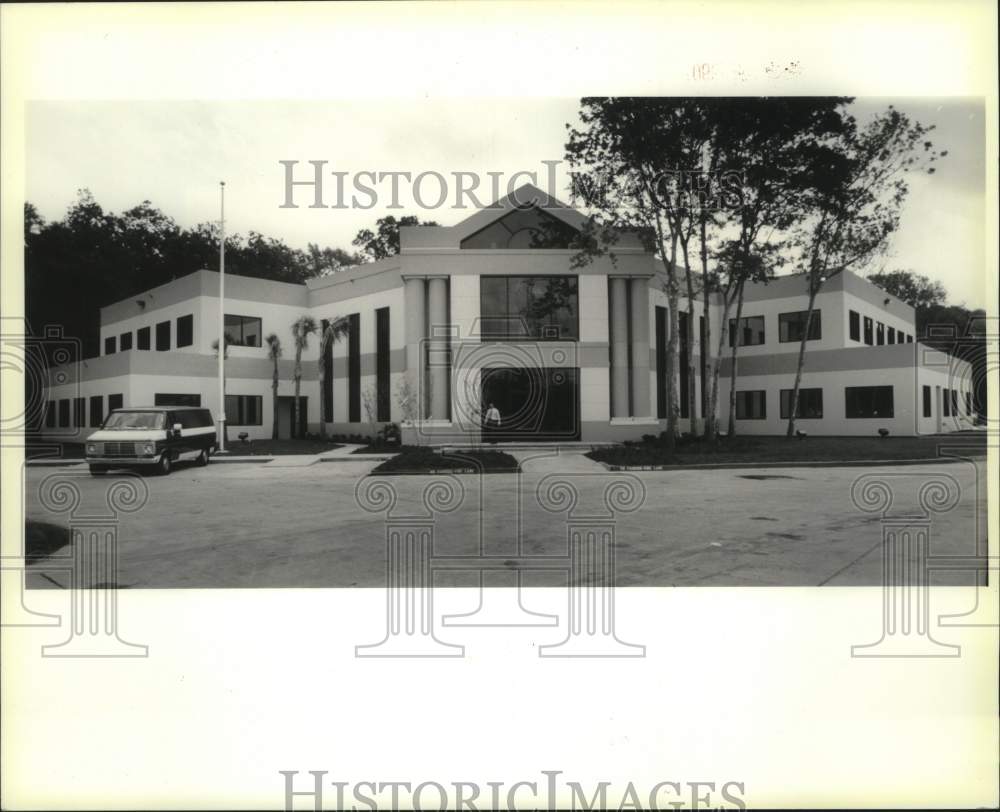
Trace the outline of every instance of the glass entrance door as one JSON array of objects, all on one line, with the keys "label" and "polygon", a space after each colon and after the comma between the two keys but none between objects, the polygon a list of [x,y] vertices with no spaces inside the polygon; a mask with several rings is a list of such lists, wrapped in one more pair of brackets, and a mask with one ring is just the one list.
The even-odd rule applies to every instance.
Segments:
[{"label": "glass entrance door", "polygon": [[500,430],[484,431],[484,441],[490,442],[579,440],[580,436],[579,405],[579,374],[576,368],[484,368],[480,371],[483,416],[491,404],[500,412]]}]

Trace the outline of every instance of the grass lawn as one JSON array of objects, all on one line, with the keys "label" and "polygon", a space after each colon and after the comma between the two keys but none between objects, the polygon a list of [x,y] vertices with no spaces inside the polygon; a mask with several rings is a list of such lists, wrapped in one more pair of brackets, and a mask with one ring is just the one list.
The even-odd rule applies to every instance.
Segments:
[{"label": "grass lawn", "polygon": [[356,449],[350,453],[359,455],[374,454],[397,454],[415,448],[419,448],[416,446],[407,446],[384,444],[375,444],[369,443]]},{"label": "grass lawn", "polygon": [[31,564],[51,556],[69,544],[70,537],[68,528],[45,522],[27,520],[25,536],[25,563]]},{"label": "grass lawn", "polygon": [[441,453],[425,446],[407,446],[399,454],[383,462],[373,470],[371,474],[423,474],[446,473],[515,473],[520,469],[517,460],[508,454],[498,451],[470,451]]},{"label": "grass lawn", "polygon": [[721,439],[715,444],[699,440],[681,440],[672,451],[657,442],[645,442],[595,449],[586,454],[592,459],[614,466],[646,466],[745,463],[789,462],[932,459],[939,458],[938,449],[960,446],[976,449],[972,453],[985,455],[986,441],[985,432],[975,433],[917,437],[808,437],[804,439],[791,439],[781,436],[739,436]]},{"label": "grass lawn", "polygon": [[342,447],[342,445],[329,440],[322,440],[318,438],[305,438],[306,439],[253,440],[243,444],[239,439],[226,441],[226,450],[234,456],[273,456],[319,454]]}]

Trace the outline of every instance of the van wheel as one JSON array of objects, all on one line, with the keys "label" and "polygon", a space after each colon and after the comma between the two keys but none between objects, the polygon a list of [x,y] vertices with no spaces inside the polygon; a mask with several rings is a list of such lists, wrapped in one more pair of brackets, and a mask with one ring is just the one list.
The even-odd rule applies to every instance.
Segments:
[{"label": "van wheel", "polygon": [[90,474],[96,476],[101,476],[107,474],[107,468],[97,465],[90,465],[89,468]]},{"label": "van wheel", "polygon": [[168,452],[164,452],[157,463],[156,470],[157,474],[167,476],[171,470],[171,461]]},{"label": "van wheel", "polygon": [[196,460],[196,464],[199,466],[207,466],[209,462],[210,452],[208,448],[203,448]]}]

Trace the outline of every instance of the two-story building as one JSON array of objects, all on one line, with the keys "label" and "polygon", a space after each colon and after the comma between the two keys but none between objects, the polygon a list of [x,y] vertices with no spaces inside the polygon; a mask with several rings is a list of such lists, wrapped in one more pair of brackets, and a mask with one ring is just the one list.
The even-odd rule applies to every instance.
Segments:
[{"label": "two-story building", "polygon": [[[318,431],[321,421],[331,434],[370,434],[389,421],[404,425],[404,442],[447,443],[480,442],[483,413],[491,403],[501,412],[500,440],[631,440],[661,430],[666,418],[668,312],[661,262],[631,234],[621,234],[612,253],[580,265],[571,241],[585,216],[532,187],[525,187],[455,225],[402,228],[399,255],[294,285],[226,274],[224,303],[226,420],[231,436],[270,437],[276,417],[279,436]],[[818,296],[806,354],[799,405],[799,427],[813,435],[874,435],[883,428],[895,436],[944,432],[971,426],[973,416],[971,368],[917,342],[913,308],[850,272],[828,279]],[[44,433],[55,435],[98,427],[110,410],[128,405],[206,405],[218,417],[219,274],[202,270],[100,309],[102,355],[50,371]],[[807,298],[804,278],[789,276],[747,287],[740,323],[731,322],[729,342],[738,341],[736,424],[739,433],[782,434],[787,419]],[[305,314],[322,324],[343,317],[351,329],[320,358],[318,335],[312,335],[301,357],[300,426],[293,427],[295,343],[291,325]],[[698,361],[703,351],[703,302],[693,307],[698,322],[693,347],[681,342],[682,370],[689,352]],[[730,384],[729,348],[725,348],[720,378],[720,419],[727,419]],[[273,333],[281,342],[276,399],[272,390],[273,365],[266,338]],[[715,295],[708,300],[712,336],[718,336],[722,304]],[[705,380],[695,375],[697,419],[704,418]],[[683,429],[688,428],[687,376],[680,382]],[[682,299],[681,320],[693,308]]]}]

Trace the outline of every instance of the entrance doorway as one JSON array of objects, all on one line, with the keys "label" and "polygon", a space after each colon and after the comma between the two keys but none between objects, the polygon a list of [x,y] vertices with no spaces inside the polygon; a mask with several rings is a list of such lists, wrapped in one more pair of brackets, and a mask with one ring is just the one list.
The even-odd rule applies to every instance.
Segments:
[{"label": "entrance doorway", "polygon": [[500,430],[492,432],[483,431],[483,440],[487,442],[538,441],[571,441],[580,439],[579,402],[579,374],[576,368],[503,368],[481,368],[481,403],[484,416],[491,403],[498,409],[501,420]]},{"label": "entrance doorway", "polygon": [[278,411],[278,433],[279,439],[289,439],[305,436],[307,425],[307,396],[299,396],[299,421],[298,432],[295,431],[294,418],[294,396],[279,396],[277,405]]}]

